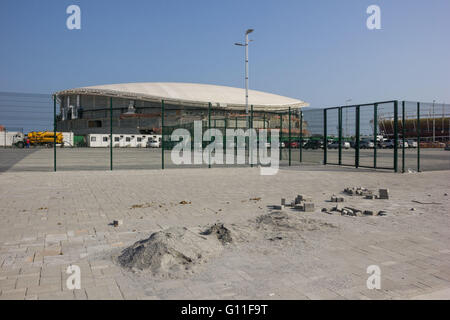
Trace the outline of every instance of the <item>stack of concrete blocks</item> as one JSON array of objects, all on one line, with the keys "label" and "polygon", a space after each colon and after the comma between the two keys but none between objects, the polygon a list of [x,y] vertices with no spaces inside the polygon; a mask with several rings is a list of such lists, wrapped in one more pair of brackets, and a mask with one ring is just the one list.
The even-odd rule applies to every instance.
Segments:
[{"label": "stack of concrete blocks", "polygon": [[335,195],[334,194],[331,198],[331,202],[344,202],[344,198],[342,197],[338,197]]},{"label": "stack of concrete blocks", "polygon": [[302,195],[298,195],[295,200],[296,209],[301,211],[308,212],[314,212],[314,204],[311,197]]},{"label": "stack of concrete blocks", "polygon": [[307,212],[314,212],[314,203],[312,202],[312,198],[307,196],[301,195],[297,195],[297,196],[291,203],[287,204],[286,203],[286,199],[282,198],[281,201],[281,207],[288,206],[295,210]]},{"label": "stack of concrete blocks", "polygon": [[[345,188],[343,192],[351,196],[356,195],[365,197],[365,199],[371,199],[371,200],[375,199],[379,199],[380,197],[374,194],[373,191],[363,187],[358,187],[354,188]],[[382,190],[387,190],[385,189],[379,189]]]}]

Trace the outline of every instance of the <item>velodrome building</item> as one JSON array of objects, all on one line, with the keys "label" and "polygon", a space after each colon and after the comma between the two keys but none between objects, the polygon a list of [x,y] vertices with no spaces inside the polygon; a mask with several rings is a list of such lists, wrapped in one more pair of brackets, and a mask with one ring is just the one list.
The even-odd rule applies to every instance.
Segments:
[{"label": "velodrome building", "polygon": [[[223,127],[225,124],[230,127],[245,127],[245,90],[240,88],[205,84],[181,83],[126,83],[94,86],[63,90],[55,93],[60,109],[60,113],[57,117],[57,131],[72,132],[76,135],[84,135],[98,133],[109,133],[111,120],[110,114],[112,106],[112,124],[114,133],[123,134],[161,134],[161,125],[162,101],[164,101],[164,126],[176,126],[191,123],[195,120],[208,120],[209,105],[211,104],[211,117],[215,127]],[[274,128],[281,122],[279,113],[286,112],[290,107],[293,114],[297,114],[300,108],[308,106],[306,102],[296,99],[259,91],[249,90],[249,106],[253,104],[254,116],[254,128]]]}]

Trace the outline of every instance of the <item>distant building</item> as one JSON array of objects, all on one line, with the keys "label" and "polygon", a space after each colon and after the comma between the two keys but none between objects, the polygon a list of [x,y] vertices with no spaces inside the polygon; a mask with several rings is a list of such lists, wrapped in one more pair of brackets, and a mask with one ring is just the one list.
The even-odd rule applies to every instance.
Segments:
[{"label": "distant building", "polygon": [[[208,104],[212,103],[212,120],[215,127],[223,127],[226,120],[229,127],[245,127],[245,89],[213,85],[185,83],[128,83],[85,87],[60,91],[55,93],[60,106],[60,114],[57,118],[57,130],[82,135],[97,133],[110,133],[110,116],[111,98],[112,100],[112,122],[114,133],[125,134],[148,134],[161,133],[161,101],[164,100],[165,109],[164,120],[165,126],[176,126],[191,123],[195,120],[208,120]],[[278,113],[284,111],[291,107],[293,115],[297,115],[300,108],[308,106],[304,101],[264,92],[249,90],[249,108],[253,104],[255,128],[276,128],[280,122]],[[299,131],[298,127],[293,126],[292,131]],[[268,112],[264,116],[262,111]]]}]

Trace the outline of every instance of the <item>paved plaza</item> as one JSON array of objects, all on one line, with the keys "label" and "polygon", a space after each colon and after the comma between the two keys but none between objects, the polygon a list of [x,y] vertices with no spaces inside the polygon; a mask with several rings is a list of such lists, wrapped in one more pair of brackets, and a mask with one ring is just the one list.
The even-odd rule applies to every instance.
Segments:
[{"label": "paved plaza", "polygon": [[[13,171],[17,172],[26,171],[53,171],[54,163],[54,150],[50,148],[32,148],[28,149],[6,148],[0,148],[0,172]],[[57,170],[65,171],[82,170],[110,170],[110,148],[56,148]],[[162,160],[161,149],[141,148],[113,148],[113,167],[117,170],[126,170],[145,169],[149,170],[160,169]],[[420,149],[421,158],[420,162],[422,171],[450,170],[450,152],[443,149]],[[379,149],[377,153],[377,167],[384,168],[394,168],[394,154],[392,149]],[[302,154],[303,164],[323,164],[323,150],[303,149]],[[417,170],[417,149],[405,149],[405,169]],[[374,149],[361,149],[360,154],[360,166],[374,166]],[[355,149],[343,149],[342,154],[342,164],[354,166],[355,162]],[[330,149],[327,152],[327,163],[338,164],[338,150]],[[291,149],[291,165],[300,166],[300,149]],[[165,168],[179,168],[179,166],[172,163],[171,158],[171,151],[165,150]],[[288,166],[289,152],[286,148],[282,150],[282,160],[280,164],[284,166]],[[398,168],[402,168],[402,149],[398,150]],[[204,165],[191,165],[191,167],[208,167]]]},{"label": "paved plaza", "polygon": [[[0,299],[413,299],[450,299],[450,199],[448,195],[450,184],[450,171],[399,174],[358,169],[316,166],[281,168],[276,176],[260,176],[258,168],[234,168],[147,170],[37,172],[4,172],[0,174]],[[265,237],[243,238],[230,245],[195,272],[180,278],[166,279],[125,270],[115,263],[114,257],[137,240],[148,238],[151,233],[173,227],[183,227],[194,230],[219,222],[239,228],[257,217],[273,211],[272,205],[279,205],[281,198],[293,199],[298,193],[312,196],[316,211],[308,213],[286,210],[289,214],[297,215],[305,227],[300,231],[289,232],[287,237],[271,238]],[[320,209],[333,206],[328,200],[334,194],[344,197],[347,206],[376,211],[385,210],[386,216],[351,217],[324,213]],[[390,200],[370,200],[341,194],[345,187],[363,186],[370,189],[389,188]],[[81,289],[69,290],[66,285],[67,267],[75,264],[81,268]],[[366,283],[368,277],[367,266],[378,265],[381,271],[381,289],[368,290]],[[117,228],[111,224],[113,220],[124,220]]]}]

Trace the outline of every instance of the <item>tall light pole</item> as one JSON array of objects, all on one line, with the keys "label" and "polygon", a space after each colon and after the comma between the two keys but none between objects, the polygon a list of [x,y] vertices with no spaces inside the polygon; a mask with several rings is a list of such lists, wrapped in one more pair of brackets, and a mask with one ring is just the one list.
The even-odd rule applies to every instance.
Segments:
[{"label": "tall light pole", "polygon": [[246,107],[245,106],[246,118],[246,128],[249,128],[249,120],[248,99],[248,95],[249,79],[248,58],[248,48],[249,42],[248,35],[254,31],[254,29],[248,29],[245,34],[245,44],[239,43],[235,43],[235,45],[240,46],[244,46],[245,48],[245,93],[246,97],[245,101]]}]

